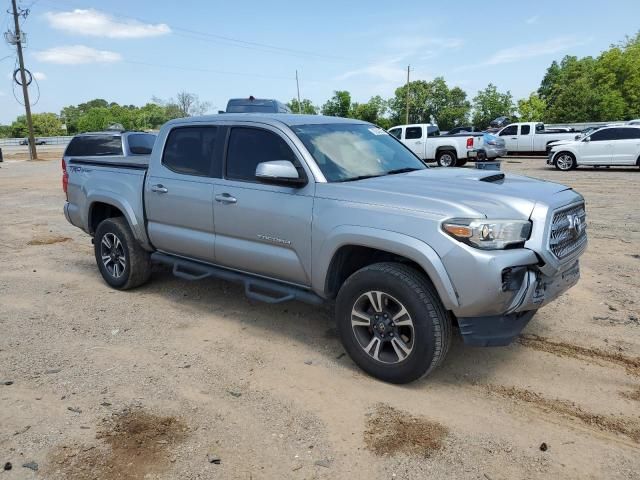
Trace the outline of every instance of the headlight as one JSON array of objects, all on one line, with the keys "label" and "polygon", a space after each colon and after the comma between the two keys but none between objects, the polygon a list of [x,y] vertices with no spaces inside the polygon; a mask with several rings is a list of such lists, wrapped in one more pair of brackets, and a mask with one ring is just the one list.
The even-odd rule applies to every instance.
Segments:
[{"label": "headlight", "polygon": [[511,245],[522,245],[529,237],[531,230],[531,222],[526,220],[500,220],[478,219],[461,219],[457,218],[445,221],[442,225],[442,229],[453,238],[477,248],[490,250],[499,249],[504,249]]}]

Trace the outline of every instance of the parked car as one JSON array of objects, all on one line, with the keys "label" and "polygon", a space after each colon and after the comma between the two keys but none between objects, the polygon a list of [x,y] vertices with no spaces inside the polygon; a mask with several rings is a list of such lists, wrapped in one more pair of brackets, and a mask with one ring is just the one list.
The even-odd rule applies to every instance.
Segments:
[{"label": "parked car", "polygon": [[490,128],[495,128],[499,129],[504,127],[511,123],[512,123],[512,119],[510,117],[506,116],[500,116],[490,122]]},{"label": "parked car", "polygon": [[[436,161],[439,166],[446,167],[464,166],[468,161],[481,161],[505,155],[506,151],[504,143],[501,139],[485,137],[484,133],[465,133],[453,135],[440,135],[437,125],[429,124],[413,124],[411,125],[401,125],[389,129],[389,133],[397,138],[408,147],[421,159],[427,162]],[[485,144],[485,140],[491,140],[491,144]]]},{"label": "parked car", "polygon": [[630,120],[630,121],[626,123],[629,125],[640,125],[640,119],[635,119],[634,120]]},{"label": "parked car", "polygon": [[602,127],[600,126],[591,126],[593,127],[588,127],[584,129],[572,139],[558,140],[547,143],[546,151],[547,157],[555,145],[556,146],[567,144],[585,137],[591,133]]},{"label": "parked car", "polygon": [[[40,139],[36,138],[34,142],[35,145],[45,145],[46,143],[47,142],[43,139]],[[19,145],[29,145],[29,140],[27,137],[19,142]]]},{"label": "parked car", "polygon": [[137,166],[123,166],[96,158],[71,158],[63,168],[68,176],[64,212],[67,220],[93,237],[96,262],[104,281],[115,289],[129,289],[149,281],[152,263],[168,264],[176,276],[190,280],[213,277],[240,282],[251,299],[275,303],[299,299],[313,304],[334,303],[339,336],[349,356],[366,372],[387,382],[406,383],[427,375],[445,360],[455,321],[466,343],[480,346],[505,345],[514,340],[540,307],[547,305],[579,280],[579,258],[586,246],[584,198],[569,187],[526,177],[474,170],[428,168],[403,145],[379,127],[363,121],[313,115],[222,115],[171,120],[162,127],[150,157]]},{"label": "parked car", "polygon": [[582,165],[591,166],[640,166],[640,126],[622,126],[603,127],[575,141],[553,147],[547,158],[547,164],[555,166],[558,170],[569,171]]},{"label": "parked car", "polygon": [[227,104],[226,113],[292,113],[288,106],[274,99],[259,99],[252,96],[246,98],[230,99]]},{"label": "parked car", "polygon": [[481,129],[478,128],[473,126],[459,126],[453,128],[446,133],[449,135],[453,135],[462,133],[466,133],[481,132]]},{"label": "parked car", "polygon": [[561,140],[575,140],[576,132],[557,132],[551,133],[546,131],[543,123],[539,122],[522,122],[511,124],[500,130],[497,135],[504,139],[506,144],[506,148],[509,153],[531,154],[535,155],[542,154],[546,154],[548,144],[554,141]]}]

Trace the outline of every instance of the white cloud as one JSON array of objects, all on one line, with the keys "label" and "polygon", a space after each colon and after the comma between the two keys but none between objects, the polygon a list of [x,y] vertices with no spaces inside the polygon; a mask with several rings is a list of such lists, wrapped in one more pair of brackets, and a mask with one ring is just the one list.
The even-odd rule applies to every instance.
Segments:
[{"label": "white cloud", "polygon": [[462,71],[477,68],[517,62],[536,57],[557,54],[588,43],[591,39],[579,39],[575,37],[556,37],[543,42],[524,44],[514,46],[497,51],[493,55],[483,62],[476,64],[461,66],[455,69],[455,71]]},{"label": "white cloud", "polygon": [[47,78],[46,74],[42,72],[33,72],[33,76],[36,80],[41,81],[46,80]]},{"label": "white cloud", "polygon": [[343,80],[358,76],[370,76],[388,82],[402,82],[402,80],[406,75],[406,66],[401,66],[400,63],[404,57],[399,58],[387,59],[376,62],[364,67],[348,71],[338,76],[336,80]]},{"label": "white cloud", "polygon": [[123,58],[119,53],[103,50],[98,50],[82,45],[74,45],[70,46],[61,46],[34,52],[35,57],[42,62],[72,65],[91,63],[111,63],[119,61]]},{"label": "white cloud", "polygon": [[540,17],[538,16],[540,15],[534,15],[534,16],[527,18],[525,21],[526,24],[532,25],[537,23]]},{"label": "white cloud", "polygon": [[55,13],[50,11],[44,15],[52,28],[62,30],[69,33],[110,38],[135,38],[152,37],[170,33],[172,29],[166,24],[148,24],[132,19],[120,19],[94,9],[76,9],[72,11]]}]

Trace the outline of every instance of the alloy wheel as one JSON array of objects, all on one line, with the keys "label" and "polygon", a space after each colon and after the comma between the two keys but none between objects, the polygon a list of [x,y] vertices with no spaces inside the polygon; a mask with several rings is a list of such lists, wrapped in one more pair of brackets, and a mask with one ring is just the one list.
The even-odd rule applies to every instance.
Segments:
[{"label": "alloy wheel", "polygon": [[359,345],[370,357],[379,362],[387,364],[396,364],[405,361],[413,351],[415,338],[413,321],[405,306],[398,300],[392,296],[382,291],[368,291],[360,296],[353,305],[351,315],[351,324],[354,335]]},{"label": "alloy wheel", "polygon": [[108,273],[114,278],[120,278],[124,273],[126,266],[126,258],[123,245],[119,238],[113,233],[109,232],[104,234],[101,240],[101,258],[104,266]]}]

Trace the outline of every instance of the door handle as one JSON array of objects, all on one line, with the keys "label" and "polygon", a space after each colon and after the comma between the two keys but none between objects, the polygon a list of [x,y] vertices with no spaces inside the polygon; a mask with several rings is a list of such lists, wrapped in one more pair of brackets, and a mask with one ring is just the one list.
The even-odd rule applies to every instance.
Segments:
[{"label": "door handle", "polygon": [[226,204],[233,204],[237,203],[237,199],[229,194],[228,193],[225,193],[221,194],[215,195],[215,200],[218,202]]},{"label": "door handle", "polygon": [[167,193],[168,191],[168,189],[161,184],[151,185],[151,190],[152,192],[161,193]]},{"label": "door handle", "polygon": [[415,144],[417,145],[421,145],[422,143],[422,141],[416,141]]},{"label": "door handle", "polygon": [[518,140],[518,137],[511,137],[512,140]]}]

